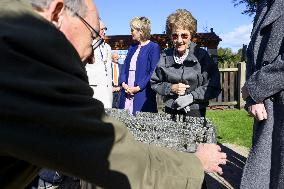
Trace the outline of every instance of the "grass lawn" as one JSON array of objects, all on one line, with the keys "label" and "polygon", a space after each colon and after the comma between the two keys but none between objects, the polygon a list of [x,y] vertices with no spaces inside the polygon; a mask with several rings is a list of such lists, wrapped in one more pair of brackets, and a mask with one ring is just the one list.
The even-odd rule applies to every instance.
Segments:
[{"label": "grass lawn", "polygon": [[230,143],[248,147],[251,147],[252,129],[253,122],[253,118],[249,116],[245,110],[208,110],[206,113],[206,117],[210,119],[216,127],[217,129],[218,142],[223,143]]}]

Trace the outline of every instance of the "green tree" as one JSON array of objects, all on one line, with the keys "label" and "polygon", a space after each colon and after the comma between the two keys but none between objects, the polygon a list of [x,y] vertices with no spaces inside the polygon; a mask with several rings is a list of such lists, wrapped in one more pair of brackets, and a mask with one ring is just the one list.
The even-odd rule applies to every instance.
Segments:
[{"label": "green tree", "polygon": [[234,53],[231,48],[224,48],[220,47],[221,48],[218,48],[217,52],[218,58],[218,62],[219,66],[221,64],[228,63],[232,64],[231,63],[235,64],[241,61],[242,51],[242,49],[239,49],[237,53]]},{"label": "green tree", "polygon": [[250,16],[254,15],[256,11],[256,8],[257,4],[262,0],[232,0],[232,1],[234,4],[234,6],[238,6],[242,4],[245,4],[246,8],[242,13],[242,14],[246,14]]},{"label": "green tree", "polygon": [[243,48],[240,48],[236,54],[235,54],[237,62],[240,62],[242,58],[243,54]]}]

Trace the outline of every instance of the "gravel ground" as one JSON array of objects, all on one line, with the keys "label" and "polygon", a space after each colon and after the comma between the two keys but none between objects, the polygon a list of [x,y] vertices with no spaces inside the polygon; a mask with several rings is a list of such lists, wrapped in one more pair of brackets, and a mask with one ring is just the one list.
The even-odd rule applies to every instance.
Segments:
[{"label": "gravel ground", "polygon": [[240,185],[241,177],[244,165],[249,152],[248,148],[232,144],[219,144],[224,152],[226,152],[228,161],[226,165],[222,167],[223,169],[223,175],[213,174],[207,174],[205,177],[208,189],[238,189]]}]

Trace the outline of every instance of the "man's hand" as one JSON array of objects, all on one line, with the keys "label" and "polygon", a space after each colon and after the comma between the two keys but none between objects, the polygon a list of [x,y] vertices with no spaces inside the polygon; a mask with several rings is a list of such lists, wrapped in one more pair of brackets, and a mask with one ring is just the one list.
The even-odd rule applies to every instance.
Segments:
[{"label": "man's hand", "polygon": [[179,84],[173,84],[171,87],[171,91],[176,94],[180,95],[184,95],[186,90],[186,89],[190,87],[189,85],[186,85],[182,83],[177,83]]},{"label": "man's hand", "polygon": [[221,152],[221,147],[215,144],[199,144],[195,153],[196,156],[198,157],[202,164],[205,172],[209,173],[214,172],[221,174],[223,173],[222,168],[218,165],[222,164],[226,164],[227,158],[226,160],[227,156],[226,153]]},{"label": "man's hand", "polygon": [[177,110],[180,110],[193,103],[193,98],[192,94],[188,94],[188,95],[181,96],[177,98],[174,102],[174,104],[177,108]]},{"label": "man's hand", "polygon": [[116,92],[120,91],[121,87],[117,86],[119,87],[113,87],[112,90],[113,93]]},{"label": "man's hand", "polygon": [[265,108],[264,104],[256,104],[252,105],[248,107],[248,111],[256,120],[261,121],[267,119],[267,112]]}]

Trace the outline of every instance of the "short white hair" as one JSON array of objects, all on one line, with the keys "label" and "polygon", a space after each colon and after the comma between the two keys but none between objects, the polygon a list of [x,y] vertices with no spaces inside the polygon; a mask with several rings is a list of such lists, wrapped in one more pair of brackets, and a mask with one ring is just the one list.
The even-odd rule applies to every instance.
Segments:
[{"label": "short white hair", "polygon": [[[64,0],[64,4],[74,12],[78,13],[80,16],[85,17],[87,8],[84,0]],[[40,8],[40,9],[44,8],[48,8],[53,0],[29,0],[30,4],[35,8]]]},{"label": "short white hair", "polygon": [[53,0],[29,0],[29,1],[33,7],[40,8],[48,8],[50,4]]}]

